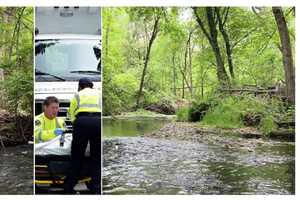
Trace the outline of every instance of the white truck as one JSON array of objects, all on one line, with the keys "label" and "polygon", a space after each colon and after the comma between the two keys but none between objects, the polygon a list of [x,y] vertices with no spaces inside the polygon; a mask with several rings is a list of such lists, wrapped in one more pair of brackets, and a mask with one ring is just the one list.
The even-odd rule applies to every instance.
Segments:
[{"label": "white truck", "polygon": [[102,88],[101,81],[101,9],[98,7],[37,7],[35,19],[36,23],[35,34],[35,91],[34,95],[35,101],[35,115],[42,113],[42,103],[47,96],[56,96],[60,102],[60,109],[59,116],[66,117],[66,110],[69,106],[70,100],[78,90],[78,80],[84,76],[92,80],[94,84],[94,88],[99,89],[100,93]]}]

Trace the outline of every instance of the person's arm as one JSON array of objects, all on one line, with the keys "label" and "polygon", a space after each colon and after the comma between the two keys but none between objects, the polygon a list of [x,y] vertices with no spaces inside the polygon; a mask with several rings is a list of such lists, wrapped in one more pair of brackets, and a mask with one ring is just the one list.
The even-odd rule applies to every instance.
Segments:
[{"label": "person's arm", "polygon": [[58,118],[58,122],[60,127],[62,130],[66,130],[66,127],[65,118]]},{"label": "person's arm", "polygon": [[68,113],[70,118],[72,122],[75,120],[75,113],[77,106],[77,101],[75,97],[73,98],[72,99],[70,103],[70,106],[68,110]]},{"label": "person's arm", "polygon": [[39,119],[37,119],[35,120],[35,124],[34,133],[35,143],[44,142],[52,139],[57,136],[55,134],[55,132],[54,134],[55,129],[51,130],[43,130],[42,125],[43,122]]}]

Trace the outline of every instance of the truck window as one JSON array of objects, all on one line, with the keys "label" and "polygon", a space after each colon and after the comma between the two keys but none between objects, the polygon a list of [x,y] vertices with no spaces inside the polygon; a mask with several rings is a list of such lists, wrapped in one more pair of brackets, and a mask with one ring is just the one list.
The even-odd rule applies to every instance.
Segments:
[{"label": "truck window", "polygon": [[37,81],[61,81],[56,77],[61,77],[61,80],[70,81],[77,81],[83,76],[91,76],[95,81],[100,79],[100,68],[101,52],[100,41],[94,40],[74,40],[68,39],[60,40],[42,40],[36,41],[35,52],[36,80]]}]

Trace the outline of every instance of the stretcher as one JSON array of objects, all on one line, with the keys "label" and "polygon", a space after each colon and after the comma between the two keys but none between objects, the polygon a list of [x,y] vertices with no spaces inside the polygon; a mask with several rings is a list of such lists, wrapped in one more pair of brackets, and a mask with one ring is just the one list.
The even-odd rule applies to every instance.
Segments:
[{"label": "stretcher", "polygon": [[[64,193],[63,184],[66,177],[70,169],[71,151],[72,135],[72,131],[64,131],[64,133],[50,141],[41,143],[35,145],[35,181],[34,179],[35,187],[35,194],[52,193]],[[89,173],[91,171],[89,168],[90,165],[88,157],[89,155],[89,146],[86,152],[86,159],[83,163],[83,167],[79,181],[79,184],[74,188],[80,193],[88,193],[88,187],[89,189],[91,179]]]}]

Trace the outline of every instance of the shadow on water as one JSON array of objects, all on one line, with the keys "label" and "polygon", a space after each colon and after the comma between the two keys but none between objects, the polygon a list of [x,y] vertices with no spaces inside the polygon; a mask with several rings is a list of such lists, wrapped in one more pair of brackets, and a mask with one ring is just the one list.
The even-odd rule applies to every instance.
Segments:
[{"label": "shadow on water", "polygon": [[[105,139],[103,150],[104,151],[103,172],[103,193],[106,194],[295,194],[295,167],[294,154],[295,148],[293,143],[268,142],[268,145],[261,146],[253,152],[243,151],[235,151],[215,145],[210,145],[202,143],[194,143],[186,141],[170,140],[141,137],[115,137]],[[124,133],[129,129],[122,129]]]},{"label": "shadow on water", "polygon": [[33,145],[21,145],[14,147],[9,147],[4,151],[0,151],[0,194],[33,194]]}]

